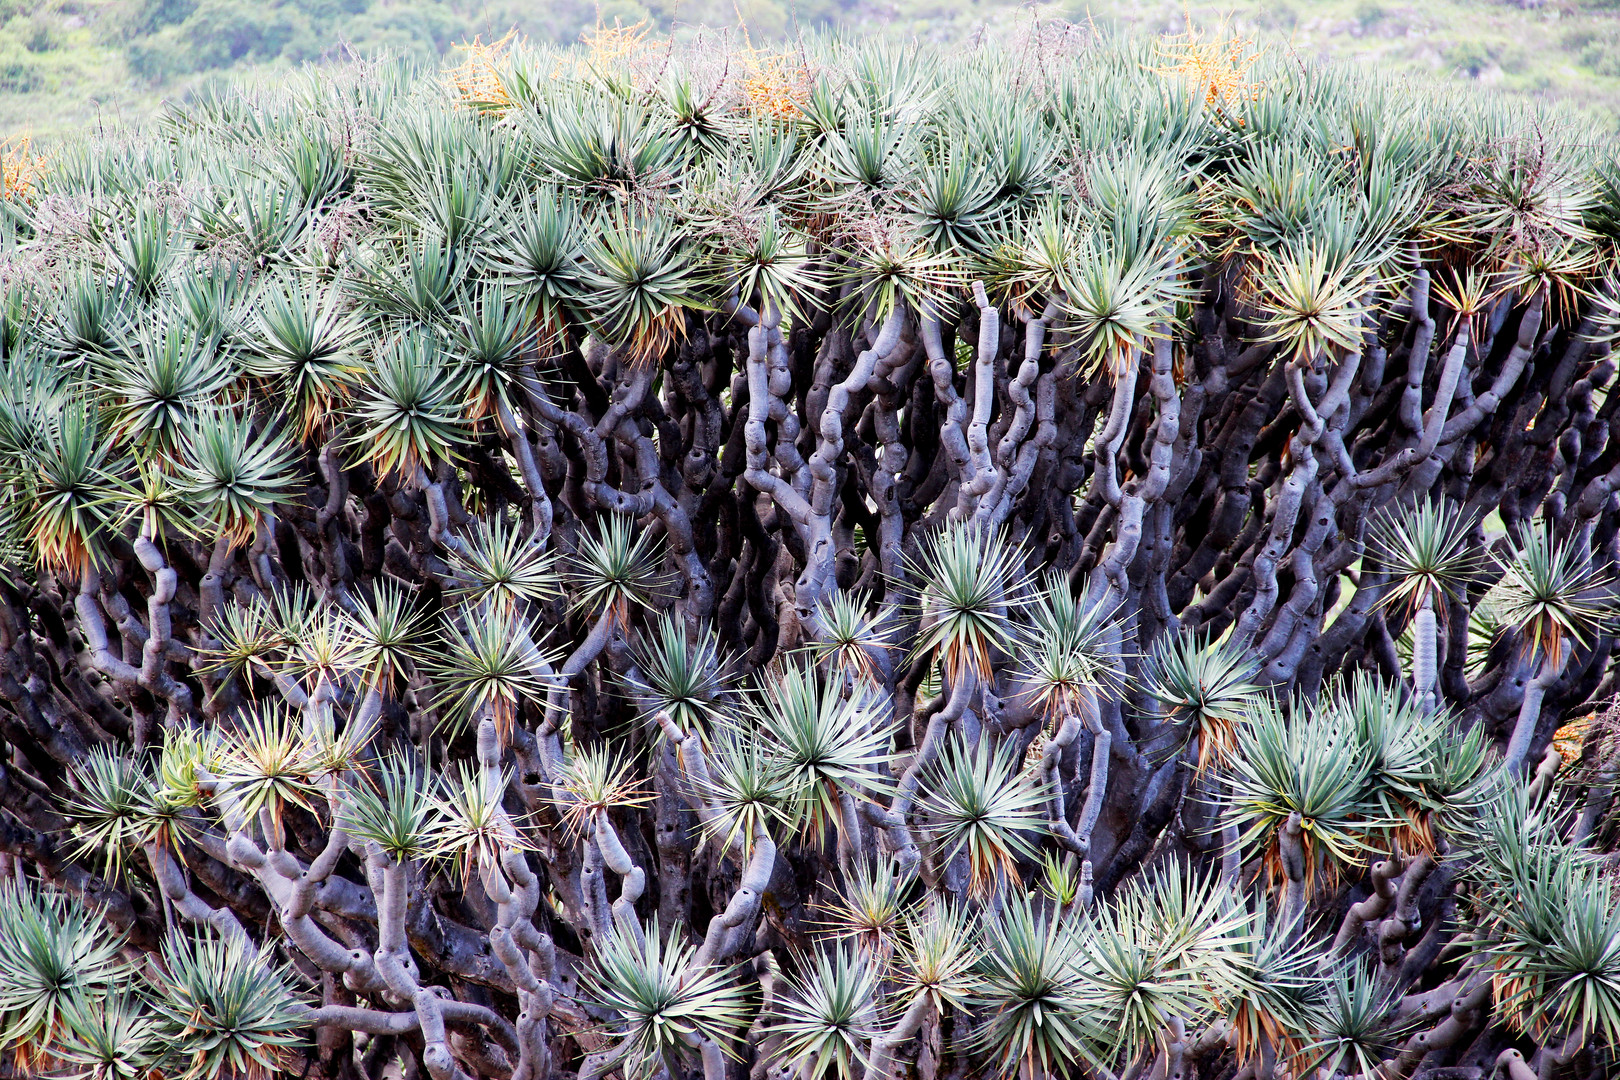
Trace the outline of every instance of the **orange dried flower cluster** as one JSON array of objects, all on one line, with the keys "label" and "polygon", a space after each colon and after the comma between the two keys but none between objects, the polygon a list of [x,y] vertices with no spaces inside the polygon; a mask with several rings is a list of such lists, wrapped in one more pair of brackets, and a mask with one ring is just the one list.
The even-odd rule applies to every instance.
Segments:
[{"label": "orange dried flower cluster", "polygon": [[33,194],[35,182],[45,171],[46,157],[34,153],[30,137],[22,136],[0,143],[0,199],[28,198]]},{"label": "orange dried flower cluster", "polygon": [[515,38],[515,32],[510,32],[499,40],[486,44],[476,37],[473,42],[459,46],[463,54],[463,62],[446,72],[445,77],[466,104],[495,111],[504,111],[514,105],[500,76],[496,65],[505,58]]},{"label": "orange dried flower cluster", "polygon": [[626,28],[616,19],[611,27],[599,22],[595,28],[582,34],[581,39],[589,58],[587,62],[594,68],[631,61],[655,44],[650,38],[652,24],[644,19]]},{"label": "orange dried flower cluster", "polygon": [[809,99],[812,86],[811,72],[799,56],[785,52],[774,54],[750,53],[744,57],[749,72],[741,81],[742,92],[748,108],[755,113],[781,120],[791,119],[798,114]]},{"label": "orange dried flower cluster", "polygon": [[1252,49],[1253,40],[1243,38],[1202,40],[1189,19],[1186,39],[1158,45],[1158,53],[1172,62],[1154,70],[1167,78],[1182,78],[1192,83],[1203,96],[1206,105],[1218,107],[1220,102],[1258,99],[1264,84],[1250,81],[1249,74],[1260,55]]},{"label": "orange dried flower cluster", "polygon": [[1553,747],[1563,760],[1566,766],[1573,764],[1580,758],[1586,736],[1596,719],[1595,714],[1588,714],[1564,725],[1555,731],[1552,742]]},{"label": "orange dried flower cluster", "polygon": [[[512,48],[520,40],[514,31],[487,45],[478,39],[459,46],[463,56],[462,62],[445,73],[446,81],[470,107],[501,113],[516,106],[501,71],[510,58]],[[654,46],[649,22],[644,20],[627,27],[616,20],[612,27],[599,22],[595,28],[581,35],[582,52],[570,52],[562,58],[553,72],[553,78],[571,78],[613,67],[624,68]]]}]

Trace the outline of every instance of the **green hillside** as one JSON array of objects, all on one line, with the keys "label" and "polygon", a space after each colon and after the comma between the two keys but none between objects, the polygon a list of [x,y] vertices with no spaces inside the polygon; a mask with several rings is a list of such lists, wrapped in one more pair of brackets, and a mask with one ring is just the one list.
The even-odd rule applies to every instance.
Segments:
[{"label": "green hillside", "polygon": [[539,41],[571,43],[597,22],[649,25],[688,36],[705,27],[745,33],[755,43],[834,28],[853,35],[886,32],[945,43],[988,30],[999,33],[1030,16],[1153,32],[1180,32],[1189,12],[1197,25],[1220,26],[1311,57],[1364,58],[1416,72],[1441,73],[1522,93],[1565,97],[1604,114],[1609,125],[1620,119],[1620,0],[1544,3],[1533,0],[1440,0],[1423,4],[1358,0],[1237,0],[1147,3],[1090,0],[1034,5],[991,0],[621,0],[250,0],[0,0],[0,133],[48,142],[68,132],[148,117],[165,97],[182,96],[221,74],[253,81],[298,65],[384,50],[427,58],[446,56],[461,42],[517,31]]}]

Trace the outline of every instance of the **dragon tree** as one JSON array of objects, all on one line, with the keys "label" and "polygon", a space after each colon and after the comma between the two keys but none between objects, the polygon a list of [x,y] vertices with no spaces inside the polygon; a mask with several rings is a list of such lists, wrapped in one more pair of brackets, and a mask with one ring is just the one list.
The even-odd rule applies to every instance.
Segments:
[{"label": "dragon tree", "polygon": [[445,74],[383,60],[306,70],[265,89],[203,89],[139,133],[91,137],[6,166],[0,243],[0,1075],[108,1080],[689,1080],[1598,1080],[1620,1071],[1616,650],[1619,542],[1620,160],[1613,142],[1559,111],[1200,38],[1134,42],[1038,21],[955,49],[810,39],[770,54],[710,33],[670,41],[616,28],[566,51],[502,42]]}]

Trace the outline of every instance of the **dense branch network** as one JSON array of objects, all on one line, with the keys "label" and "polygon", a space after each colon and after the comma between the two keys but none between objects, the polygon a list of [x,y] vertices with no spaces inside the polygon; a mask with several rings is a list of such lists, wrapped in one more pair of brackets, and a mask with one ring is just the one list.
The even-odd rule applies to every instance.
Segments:
[{"label": "dense branch network", "polygon": [[[1610,396],[1616,166],[1533,119],[1271,61],[1210,84],[1199,62],[1039,27],[1027,44],[952,59],[878,46],[757,56],[711,46],[478,57],[452,91],[365,66],[255,98],[233,92],[176,108],[157,141],[66,156],[9,215],[0,412],[10,569],[0,591],[0,843],[12,882],[0,905],[0,999],[15,1073],[266,1075],[474,1077],[738,1076],[1450,1077],[1608,1076],[1620,1025],[1620,923],[1610,886],[1614,566],[1620,555],[1620,398]],[[28,982],[34,931],[74,957],[56,986]]]}]

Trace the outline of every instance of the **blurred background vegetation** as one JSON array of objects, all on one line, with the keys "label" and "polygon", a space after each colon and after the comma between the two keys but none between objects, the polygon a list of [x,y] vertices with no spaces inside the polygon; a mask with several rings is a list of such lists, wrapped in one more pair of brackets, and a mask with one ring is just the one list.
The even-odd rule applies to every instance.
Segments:
[{"label": "blurred background vegetation", "polygon": [[458,43],[516,31],[538,40],[570,43],[599,22],[633,24],[643,20],[659,32],[693,33],[696,26],[728,28],[766,46],[801,32],[890,33],[939,41],[968,39],[986,28],[996,32],[1018,18],[1042,17],[1150,33],[1183,33],[1189,15],[1198,27],[1216,26],[1315,58],[1358,59],[1500,87],[1507,92],[1566,99],[1595,115],[1605,130],[1620,130],[1620,0],[1221,0],[1070,0],[1034,5],[995,0],[0,0],[0,137],[31,135],[40,146],[87,126],[127,124],[151,114],[163,99],[183,96],[208,80],[222,77],[260,79],[297,65],[386,49],[427,59],[449,58]]}]

